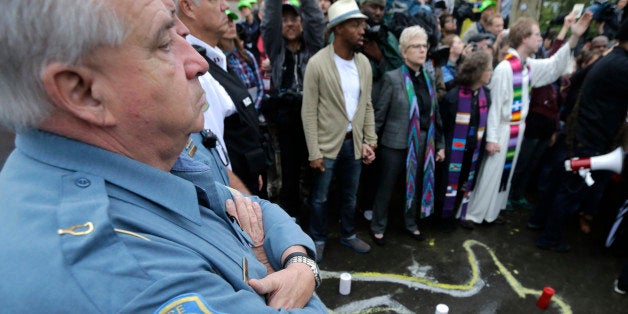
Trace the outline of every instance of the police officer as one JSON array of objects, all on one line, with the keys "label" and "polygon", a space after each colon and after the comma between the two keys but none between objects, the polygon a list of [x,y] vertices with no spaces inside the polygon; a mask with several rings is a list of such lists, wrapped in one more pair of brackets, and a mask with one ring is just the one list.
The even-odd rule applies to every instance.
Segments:
[{"label": "police officer", "polygon": [[212,312],[274,312],[281,308],[317,313],[326,308],[313,293],[318,277],[312,242],[284,212],[270,203],[248,199],[218,183],[178,177],[169,172],[174,168],[187,173],[201,173],[211,168],[181,156],[190,135],[203,129],[202,110],[205,100],[197,78],[207,70],[207,64],[184,39],[187,30],[174,14],[172,0],[100,1],[40,0],[35,3],[7,0],[0,5],[0,37],[5,46],[0,53],[0,63],[12,68],[0,72],[0,124],[17,132],[16,148],[0,173],[0,219],[5,225],[0,230],[0,249],[3,283],[0,287],[0,308],[9,312],[129,312],[133,313],[181,311]]}]

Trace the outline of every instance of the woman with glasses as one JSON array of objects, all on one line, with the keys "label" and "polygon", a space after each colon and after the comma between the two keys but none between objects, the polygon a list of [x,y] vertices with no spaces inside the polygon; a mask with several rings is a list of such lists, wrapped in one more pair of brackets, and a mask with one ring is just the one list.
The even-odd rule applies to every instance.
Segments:
[{"label": "woman with glasses", "polygon": [[399,68],[386,73],[383,79],[381,95],[375,104],[376,131],[381,134],[379,147],[377,155],[380,160],[379,183],[375,196],[371,226],[371,237],[376,244],[381,245],[385,244],[384,235],[387,223],[388,209],[395,184],[402,173],[405,178],[405,196],[402,208],[406,230],[414,239],[423,240],[424,236],[419,230],[416,222],[418,208],[421,218],[429,216],[433,210],[434,192],[434,170],[435,162],[444,160],[444,140],[442,134],[440,115],[437,100],[435,79],[424,67],[429,47],[425,30],[419,26],[412,26],[403,30],[400,36],[400,51],[405,63]]}]

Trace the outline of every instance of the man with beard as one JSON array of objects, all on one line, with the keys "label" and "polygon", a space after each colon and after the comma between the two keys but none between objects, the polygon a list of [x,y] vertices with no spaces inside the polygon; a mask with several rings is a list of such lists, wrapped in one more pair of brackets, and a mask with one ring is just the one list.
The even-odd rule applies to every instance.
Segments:
[{"label": "man with beard", "polygon": [[370,252],[370,246],[356,236],[354,216],[357,190],[361,169],[360,158],[365,164],[369,164],[374,160],[377,137],[374,130],[374,116],[371,98],[372,73],[368,60],[364,55],[355,51],[363,42],[366,16],[360,12],[354,0],[341,0],[334,3],[328,10],[329,21],[327,26],[335,35],[334,41],[311,58],[305,74],[302,117],[310,164],[315,171],[311,200],[310,231],[316,245],[317,259],[321,260],[328,232],[327,223],[327,197],[332,178],[335,174],[339,179],[341,230],[341,243],[360,253]]}]

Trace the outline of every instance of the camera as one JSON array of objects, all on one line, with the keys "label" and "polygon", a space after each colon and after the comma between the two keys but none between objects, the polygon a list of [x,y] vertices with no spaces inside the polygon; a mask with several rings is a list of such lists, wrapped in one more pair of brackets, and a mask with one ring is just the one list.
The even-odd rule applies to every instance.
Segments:
[{"label": "camera", "polygon": [[435,67],[441,67],[447,64],[447,62],[449,57],[449,53],[450,47],[445,45],[443,45],[429,50],[429,57],[432,61]]},{"label": "camera", "polygon": [[610,3],[606,0],[597,0],[593,2],[594,3],[585,10],[593,13],[593,20],[601,22],[607,22],[614,18],[613,17],[615,13],[615,8],[616,6]]},{"label": "camera", "polygon": [[365,30],[365,35],[363,36],[367,39],[371,41],[378,41],[382,30],[382,26],[380,25],[371,25],[367,23]]}]

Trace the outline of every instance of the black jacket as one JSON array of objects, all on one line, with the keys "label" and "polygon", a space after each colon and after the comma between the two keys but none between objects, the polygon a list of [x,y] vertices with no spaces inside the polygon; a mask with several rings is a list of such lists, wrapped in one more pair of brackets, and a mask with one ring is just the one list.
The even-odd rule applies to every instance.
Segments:
[{"label": "black jacket", "polygon": [[614,145],[613,141],[617,135],[621,126],[625,121],[626,113],[628,109],[628,57],[628,51],[621,47],[615,47],[613,51],[599,60],[592,67],[584,81],[579,103],[574,110],[575,127],[570,130],[574,132],[572,147],[581,157],[587,157],[602,154],[612,150]]}]

